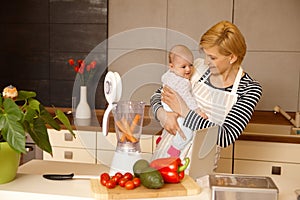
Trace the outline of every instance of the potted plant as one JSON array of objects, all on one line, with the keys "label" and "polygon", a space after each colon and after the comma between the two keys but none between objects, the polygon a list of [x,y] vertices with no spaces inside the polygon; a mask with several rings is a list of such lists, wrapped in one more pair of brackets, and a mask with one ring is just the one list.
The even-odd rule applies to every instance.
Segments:
[{"label": "potted plant", "polygon": [[[69,120],[61,110],[55,108],[55,116],[51,115],[45,108],[36,98],[36,93],[32,91],[17,91],[15,87],[11,86],[4,88],[3,95],[0,95],[0,165],[0,169],[8,170],[8,168],[15,168],[15,174],[19,163],[20,153],[26,153],[25,147],[26,139],[26,134],[29,134],[33,140],[42,150],[52,154],[52,150],[48,135],[47,127],[51,127],[57,130],[61,129],[60,123],[66,127],[73,136],[75,136]],[[14,154],[15,159],[14,163],[18,162],[16,167],[6,166],[7,162],[3,161],[5,155],[11,155]],[[10,177],[5,178],[0,172],[0,179],[0,183],[8,182],[15,178],[12,171]],[[3,151],[8,148],[12,148],[9,153],[3,153]],[[3,176],[5,180],[1,180]],[[3,173],[8,174],[8,171]]]}]

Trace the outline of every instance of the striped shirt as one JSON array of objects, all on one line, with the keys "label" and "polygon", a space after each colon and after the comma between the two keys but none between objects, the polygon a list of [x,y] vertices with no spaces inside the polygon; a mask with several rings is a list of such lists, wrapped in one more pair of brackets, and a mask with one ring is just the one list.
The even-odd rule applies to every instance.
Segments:
[{"label": "striped shirt", "polygon": [[[262,88],[260,84],[256,81],[251,78],[246,72],[241,79],[237,91],[238,97],[237,101],[227,115],[223,124],[219,128],[219,132],[218,137],[217,144],[222,147],[226,147],[233,143],[241,134],[250,120],[256,106],[262,94]],[[186,117],[183,125],[193,130],[197,130],[206,128],[217,125],[212,122],[208,120],[203,118],[194,111],[190,110]],[[156,113],[159,108],[162,107],[161,102],[161,87],[152,95],[150,101],[151,107],[155,117],[157,118]],[[225,88],[225,91],[231,92],[232,86]],[[208,79],[204,82],[212,87],[213,87]],[[203,79],[203,77],[209,73],[207,71],[199,81]]]}]

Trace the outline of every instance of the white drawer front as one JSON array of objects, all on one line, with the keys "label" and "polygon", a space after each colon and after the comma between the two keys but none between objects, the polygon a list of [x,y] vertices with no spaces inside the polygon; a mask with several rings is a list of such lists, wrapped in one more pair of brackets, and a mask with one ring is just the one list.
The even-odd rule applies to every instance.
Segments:
[{"label": "white drawer front", "polygon": [[100,149],[103,150],[110,150],[114,151],[116,149],[117,141],[116,134],[111,132],[109,132],[107,136],[104,136],[102,132],[97,132],[97,149],[100,150]]},{"label": "white drawer front", "polygon": [[237,159],[259,160],[263,161],[286,162],[296,163],[300,163],[300,157],[295,155],[300,155],[300,145],[298,144],[278,143],[266,142],[244,141],[236,141],[235,146],[235,154],[234,158]]},{"label": "white drawer front", "polygon": [[87,148],[96,149],[96,132],[88,131],[74,131],[76,136],[76,138],[72,137],[72,136],[67,130],[63,130],[59,131],[52,129],[48,129],[49,135],[49,139],[52,145],[52,146],[59,147],[70,147],[83,148]]},{"label": "white drawer front", "polygon": [[58,147],[54,147],[52,148],[53,152],[53,156],[52,158],[50,154],[44,152],[43,156],[44,160],[51,160],[60,161],[73,162],[92,163],[96,163],[95,154],[96,153],[95,150],[90,149],[86,149],[66,148]]}]

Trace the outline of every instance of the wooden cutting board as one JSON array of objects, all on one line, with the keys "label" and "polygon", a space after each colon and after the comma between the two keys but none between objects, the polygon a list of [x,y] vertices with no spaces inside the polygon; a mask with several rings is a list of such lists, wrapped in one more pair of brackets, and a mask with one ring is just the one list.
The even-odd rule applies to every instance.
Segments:
[{"label": "wooden cutting board", "polygon": [[142,185],[132,190],[127,190],[123,187],[117,186],[113,189],[108,189],[100,184],[99,179],[91,179],[90,184],[91,182],[91,188],[94,196],[96,200],[119,199],[124,199],[147,198],[169,197],[178,196],[187,196],[199,194],[201,190],[198,184],[189,176],[185,175],[184,179],[180,183],[176,184],[164,184],[163,188],[157,189],[149,189],[143,186]]}]

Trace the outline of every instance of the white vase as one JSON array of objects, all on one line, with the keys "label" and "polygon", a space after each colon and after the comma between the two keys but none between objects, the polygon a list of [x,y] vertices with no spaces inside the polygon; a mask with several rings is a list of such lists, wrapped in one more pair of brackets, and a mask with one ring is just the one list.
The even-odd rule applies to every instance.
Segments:
[{"label": "white vase", "polygon": [[87,87],[85,86],[81,86],[80,89],[80,100],[78,105],[76,109],[76,118],[79,119],[90,119],[91,117],[91,110],[89,105],[87,101]]}]

